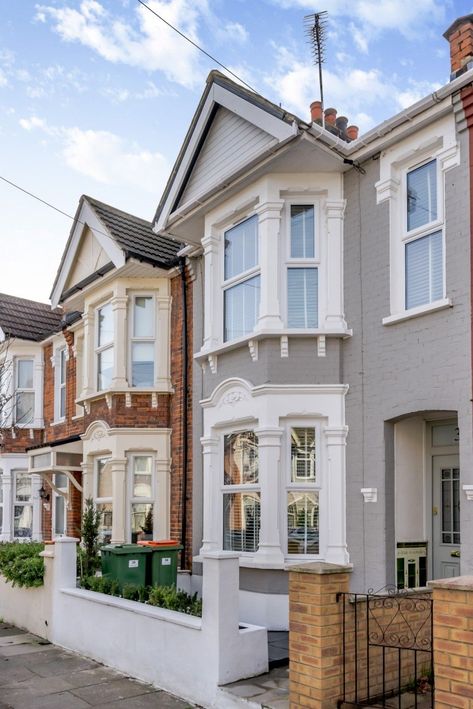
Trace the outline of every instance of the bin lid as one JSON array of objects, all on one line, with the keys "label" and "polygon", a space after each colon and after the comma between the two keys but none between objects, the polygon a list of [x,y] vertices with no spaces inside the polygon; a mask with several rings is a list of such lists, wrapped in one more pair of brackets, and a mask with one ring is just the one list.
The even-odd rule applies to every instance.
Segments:
[{"label": "bin lid", "polygon": [[137,542],[138,545],[148,547],[180,547],[178,540],[168,539],[166,540],[157,540],[141,541]]},{"label": "bin lid", "polygon": [[110,544],[102,547],[101,551],[116,555],[133,555],[145,553],[148,553],[152,550],[136,544]]}]

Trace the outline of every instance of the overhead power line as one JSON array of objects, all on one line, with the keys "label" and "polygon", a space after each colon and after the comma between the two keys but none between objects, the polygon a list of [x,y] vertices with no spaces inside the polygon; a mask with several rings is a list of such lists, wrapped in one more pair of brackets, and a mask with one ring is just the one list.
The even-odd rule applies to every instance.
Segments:
[{"label": "overhead power line", "polygon": [[159,14],[142,0],[137,0],[138,3],[150,11],[154,15],[164,23],[206,56],[221,67],[254,93],[260,93],[246,82],[234,72],[209,53],[180,30]]}]

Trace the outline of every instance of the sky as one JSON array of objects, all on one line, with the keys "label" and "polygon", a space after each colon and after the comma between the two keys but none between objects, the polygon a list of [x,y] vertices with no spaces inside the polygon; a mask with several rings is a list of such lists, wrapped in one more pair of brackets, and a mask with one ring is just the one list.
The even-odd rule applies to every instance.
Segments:
[{"label": "sky", "polygon": [[[0,174],[73,216],[81,194],[88,194],[151,221],[210,71],[218,67],[135,0],[47,0],[43,2],[0,0]],[[456,17],[473,12],[473,3],[460,0],[289,0],[148,0],[148,5],[267,98],[309,121],[309,103],[319,97],[317,75],[304,32],[303,15],[328,10],[324,75],[325,105],[334,107],[360,128],[361,134],[449,81],[449,47],[442,34]],[[0,180],[0,292],[47,302],[72,222]]]}]

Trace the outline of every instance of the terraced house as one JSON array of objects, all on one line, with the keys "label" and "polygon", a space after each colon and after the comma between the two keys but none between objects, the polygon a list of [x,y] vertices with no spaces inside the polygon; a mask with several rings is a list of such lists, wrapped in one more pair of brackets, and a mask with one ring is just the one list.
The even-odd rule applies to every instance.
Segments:
[{"label": "terraced house", "polygon": [[428,579],[473,572],[473,534],[471,308],[471,134],[473,19],[471,15],[458,20],[445,34],[451,46],[452,82],[357,139],[357,129],[328,109],[322,128],[318,103],[313,103],[311,120],[304,121],[216,72],[211,73],[156,214],[154,231],[189,244],[185,251],[194,271],[194,327],[193,480],[203,479],[203,493],[195,482],[195,501],[203,499],[202,513],[193,505],[195,572],[200,573],[200,552],[223,549],[240,553],[240,619],[274,628],[287,628],[287,567],[311,559],[353,566],[353,589],[383,588],[386,584],[423,587]]},{"label": "terraced house", "polygon": [[[13,363],[14,407],[10,419],[5,421],[3,448],[0,465],[4,508],[3,539],[27,536],[46,539],[63,534],[77,535],[80,526],[81,500],[91,496],[102,513],[101,540],[117,542],[137,540],[147,514],[151,511],[155,538],[174,537],[187,539],[186,519],[191,519],[191,499],[187,505],[186,489],[191,483],[191,466],[183,440],[187,425],[185,388],[188,364],[183,343],[185,313],[193,301],[186,265],[176,257],[181,245],[171,239],[155,237],[149,223],[85,196],[81,198],[52,292],[53,308],[21,301],[25,340],[35,340],[33,344],[24,344],[19,327],[1,327],[12,340],[7,352]],[[32,528],[19,530],[20,496],[26,497],[21,481],[29,480],[28,503],[34,508]],[[6,296],[1,298],[3,312],[18,301]],[[13,467],[23,472],[12,479],[20,482],[9,485],[9,471]],[[41,331],[35,321],[39,310],[46,324]],[[37,363],[23,358],[31,352]],[[21,440],[21,459],[15,452]],[[28,403],[28,412],[19,418]]]}]

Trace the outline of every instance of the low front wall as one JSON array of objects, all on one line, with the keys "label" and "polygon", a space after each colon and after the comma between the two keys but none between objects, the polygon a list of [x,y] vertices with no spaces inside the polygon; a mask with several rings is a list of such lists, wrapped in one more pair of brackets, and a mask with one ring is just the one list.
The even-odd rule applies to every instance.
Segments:
[{"label": "low front wall", "polygon": [[0,617],[4,622],[11,623],[20,628],[49,640],[51,632],[51,618],[50,589],[46,586],[35,588],[26,588],[14,587],[0,575]]}]

